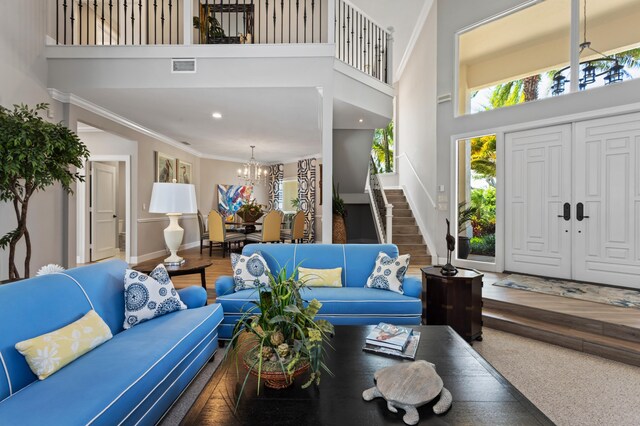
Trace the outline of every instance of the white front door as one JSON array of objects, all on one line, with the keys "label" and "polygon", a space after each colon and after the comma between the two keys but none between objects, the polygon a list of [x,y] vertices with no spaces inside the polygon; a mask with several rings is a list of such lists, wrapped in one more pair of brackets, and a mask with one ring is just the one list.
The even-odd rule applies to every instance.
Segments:
[{"label": "white front door", "polygon": [[505,134],[505,173],[507,177],[505,183],[505,267],[507,271],[562,278],[571,278],[571,218],[564,219],[564,208],[571,208],[571,125],[557,126]]},{"label": "white front door", "polygon": [[[574,176],[575,202],[574,238],[573,279],[640,288],[640,114],[626,115],[575,123],[575,172]],[[582,206],[582,214],[576,210]]]},{"label": "white front door", "polygon": [[116,204],[116,167],[98,162],[91,162],[91,231],[91,261],[95,261],[117,255],[116,238],[117,225]]}]

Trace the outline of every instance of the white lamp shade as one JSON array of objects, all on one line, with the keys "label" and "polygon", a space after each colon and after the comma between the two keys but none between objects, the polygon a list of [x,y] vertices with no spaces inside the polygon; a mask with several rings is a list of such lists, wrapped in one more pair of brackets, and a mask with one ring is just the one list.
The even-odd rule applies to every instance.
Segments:
[{"label": "white lamp shade", "polygon": [[170,183],[154,183],[152,193],[149,209],[149,213],[190,213],[192,214],[197,212],[197,206],[195,188],[194,184]]}]

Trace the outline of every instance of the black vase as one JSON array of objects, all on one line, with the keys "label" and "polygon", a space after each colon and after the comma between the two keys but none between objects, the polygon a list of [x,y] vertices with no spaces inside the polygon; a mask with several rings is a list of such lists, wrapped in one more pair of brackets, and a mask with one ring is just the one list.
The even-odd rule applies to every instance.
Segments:
[{"label": "black vase", "polygon": [[470,245],[470,238],[468,237],[462,236],[458,236],[458,258],[461,259],[467,259],[470,253],[471,248]]}]

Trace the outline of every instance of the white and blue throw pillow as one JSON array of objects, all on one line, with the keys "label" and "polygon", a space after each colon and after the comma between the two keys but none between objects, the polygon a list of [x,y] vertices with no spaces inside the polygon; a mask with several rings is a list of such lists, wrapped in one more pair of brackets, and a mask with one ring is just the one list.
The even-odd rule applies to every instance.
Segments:
[{"label": "white and blue throw pillow", "polygon": [[388,290],[402,294],[404,294],[403,287],[403,283],[404,277],[409,265],[410,259],[410,254],[403,255],[393,258],[383,252],[379,252],[375,264],[374,268],[367,281],[365,287]]},{"label": "white and blue throw pillow", "polygon": [[234,286],[236,292],[242,290],[269,286],[269,275],[270,271],[264,258],[260,253],[255,253],[249,256],[231,253],[231,261],[233,270]]},{"label": "white and blue throw pillow", "polygon": [[179,310],[187,309],[186,305],[182,302],[170,279],[168,272],[163,264],[160,264],[148,275],[130,269],[126,269],[124,283],[125,290],[124,294],[125,304],[125,320],[123,325],[124,329],[128,329],[145,321]]}]

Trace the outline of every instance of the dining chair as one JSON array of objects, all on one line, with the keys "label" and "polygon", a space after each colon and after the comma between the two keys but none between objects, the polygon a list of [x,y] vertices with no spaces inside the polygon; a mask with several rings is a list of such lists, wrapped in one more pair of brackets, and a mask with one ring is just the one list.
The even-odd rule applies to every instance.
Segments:
[{"label": "dining chair", "polygon": [[285,229],[281,230],[281,241],[289,240],[293,243],[302,243],[304,238],[305,216],[304,212],[300,210],[294,216],[292,222],[291,229]]},{"label": "dining chair", "polygon": [[204,243],[205,240],[209,240],[209,234],[207,230],[203,215],[202,214],[199,209],[198,211],[197,209],[197,215],[199,227],[200,245],[200,253],[202,254]]},{"label": "dining chair", "polygon": [[276,210],[272,210],[263,217],[262,231],[251,233],[246,236],[247,241],[267,243],[265,242],[280,242],[281,220],[281,213]]},{"label": "dining chair", "polygon": [[224,218],[218,211],[212,210],[208,217],[208,225],[210,246],[209,247],[209,256],[212,256],[212,251],[213,243],[220,243],[222,247],[222,256],[224,259],[227,248],[231,252],[231,244],[235,242],[243,242],[245,239],[245,235],[241,233],[227,233]]}]

